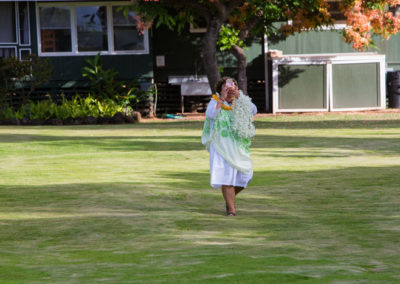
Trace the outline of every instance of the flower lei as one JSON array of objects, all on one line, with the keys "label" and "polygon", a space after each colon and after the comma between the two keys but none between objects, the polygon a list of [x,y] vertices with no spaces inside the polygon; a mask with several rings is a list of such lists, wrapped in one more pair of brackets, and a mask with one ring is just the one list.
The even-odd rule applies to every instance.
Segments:
[{"label": "flower lei", "polygon": [[[232,109],[232,107],[227,106],[223,104],[220,106],[225,110],[231,111]],[[213,94],[212,97],[213,99],[217,101],[217,102],[221,100],[216,94]]]},{"label": "flower lei", "polygon": [[249,139],[255,136],[255,127],[253,123],[253,116],[251,98],[245,95],[241,91],[239,98],[234,102],[234,106],[232,114],[233,114],[233,124],[232,126],[235,131],[240,137]]}]

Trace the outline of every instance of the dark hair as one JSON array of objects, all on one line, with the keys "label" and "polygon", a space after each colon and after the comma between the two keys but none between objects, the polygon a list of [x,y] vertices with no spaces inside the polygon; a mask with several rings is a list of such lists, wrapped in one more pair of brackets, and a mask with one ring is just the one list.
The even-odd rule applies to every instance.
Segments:
[{"label": "dark hair", "polygon": [[230,79],[234,82],[236,86],[238,86],[237,81],[235,79],[228,77],[224,76],[226,77],[223,77],[217,82],[216,87],[216,92],[220,93],[222,88],[222,85],[226,83],[225,82],[229,79]]}]

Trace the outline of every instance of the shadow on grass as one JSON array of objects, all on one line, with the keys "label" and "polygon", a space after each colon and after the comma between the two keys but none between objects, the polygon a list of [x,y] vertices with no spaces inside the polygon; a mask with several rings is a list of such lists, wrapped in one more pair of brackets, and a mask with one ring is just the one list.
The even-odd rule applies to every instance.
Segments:
[{"label": "shadow on grass", "polygon": [[[291,121],[279,121],[280,117],[258,118],[255,122],[256,128],[267,129],[337,129],[344,128],[363,129],[400,128],[400,119],[362,119],[362,115],[359,116],[355,116],[355,119],[351,117],[342,119],[332,119],[331,121],[329,116],[321,116],[320,120],[310,121],[307,116],[292,116],[289,118],[299,119]],[[91,125],[69,126],[0,126],[0,129],[5,129],[10,128],[15,129],[44,130],[100,130],[129,130],[140,129],[163,130],[167,129],[174,130],[202,130],[204,121],[192,121],[188,120],[182,121],[173,121],[155,122],[132,124],[108,125]]]},{"label": "shadow on grass", "polygon": [[[257,135],[252,143],[251,148],[255,149],[262,148],[295,148],[302,152],[302,148],[312,148],[325,150],[330,149],[356,150],[373,151],[388,154],[396,154],[400,153],[400,138],[396,138],[381,136],[377,136],[377,138],[355,137],[324,137],[302,136],[297,135],[293,136],[265,135]],[[317,152],[310,154],[311,157],[320,156]],[[290,153],[280,152],[286,156]],[[324,152],[321,152],[321,157],[325,156]],[[343,155],[343,153],[338,153],[339,157]],[[307,157],[307,155],[301,155],[301,157]],[[336,156],[337,154],[330,155],[327,156]]]},{"label": "shadow on grass", "polygon": [[131,124],[115,124],[93,125],[74,125],[52,126],[1,126],[0,124],[0,129],[18,129],[25,130],[23,129],[36,130],[52,130],[56,129],[61,130],[119,130],[142,129],[154,129],[158,130],[167,129],[179,130],[184,129],[188,130],[192,129],[194,130],[203,128],[204,123],[205,122],[201,120],[197,121],[183,120],[185,121],[170,120],[166,120],[162,122],[151,122]]},{"label": "shadow on grass", "polygon": [[[357,167],[333,170],[303,171],[256,171],[251,186],[238,196],[238,216],[232,219],[224,216],[224,208],[221,192],[204,187],[204,180],[208,180],[208,173],[191,171],[181,172],[162,172],[158,174],[177,180],[169,184],[105,183],[58,184],[37,186],[21,185],[12,186],[0,185],[1,210],[0,217],[0,248],[3,252],[2,261],[23,264],[19,266],[25,273],[34,268],[49,272],[52,277],[62,277],[76,272],[78,278],[88,274],[86,270],[89,266],[95,277],[99,274],[116,277],[116,272],[134,276],[129,279],[145,279],[156,272],[161,273],[168,269],[197,271],[199,279],[206,274],[214,277],[229,272],[245,271],[259,273],[272,270],[276,272],[278,281],[284,279],[289,269],[301,277],[308,276],[320,280],[328,276],[346,275],[363,277],[373,269],[380,269],[388,279],[396,274],[399,261],[398,221],[400,202],[398,191],[398,176],[400,166],[387,167]],[[210,262],[215,267],[229,267],[224,269],[209,269]],[[232,265],[226,266],[227,259],[235,259]],[[135,263],[135,267],[127,267],[123,270],[124,264]],[[106,264],[109,271],[99,264]],[[191,266],[183,266],[188,261]]]},{"label": "shadow on grass", "polygon": [[[227,238],[218,233],[222,231],[234,235],[236,230],[243,235],[233,237],[240,239],[244,246],[260,242],[265,245],[265,241],[256,241],[257,237],[261,238],[273,233],[277,241],[303,242],[317,247],[332,242],[331,246],[337,246],[338,240],[344,247],[361,246],[367,251],[372,247],[399,247],[397,236],[400,201],[398,193],[398,176],[400,166],[394,167],[355,167],[335,170],[305,171],[256,171],[249,188],[239,195],[237,199],[239,217],[233,224],[230,218],[224,217],[224,204],[220,190],[215,190],[205,186],[209,179],[208,173],[181,172],[160,172],[160,176],[176,179],[177,182],[161,184],[114,183],[45,185],[41,186],[30,186],[24,185],[10,186],[0,185],[2,205],[0,212],[0,241],[30,240],[37,237],[44,238],[54,238],[61,242],[72,242],[76,245],[82,240],[87,240],[93,247],[102,237],[106,240],[113,239],[115,234],[128,241],[130,235],[145,241],[146,236],[158,241],[177,238],[187,243],[202,243],[207,246],[218,240],[226,242]],[[397,248],[392,252],[398,256],[400,252]]]},{"label": "shadow on grass", "polygon": [[[35,186],[23,185],[0,185],[0,195],[2,202],[2,213],[24,212],[29,220],[29,212],[39,211],[43,212],[62,211],[69,214],[80,212],[94,213],[93,217],[102,212],[107,216],[107,212],[126,212],[128,217],[133,217],[132,213],[148,214],[174,212],[186,212],[192,214],[218,214],[219,207],[216,212],[210,205],[222,200],[220,189],[212,189],[209,185],[209,173],[192,171],[180,172],[163,171],[157,174],[162,177],[177,181],[162,184],[128,183],[61,184]],[[393,215],[400,214],[400,199],[397,191],[400,166],[391,167],[354,167],[314,171],[259,171],[255,170],[253,179],[247,189],[240,195],[239,200],[262,207],[267,206],[273,206],[276,201],[288,208],[300,208],[309,210],[325,208],[330,211],[336,211],[335,206],[359,212],[366,209],[371,213],[383,210]],[[255,209],[247,214],[262,217],[267,217],[269,212],[262,210],[258,213]]]},{"label": "shadow on grass", "polygon": [[[42,143],[47,146],[62,147],[85,146],[106,150],[127,151],[177,151],[200,150],[204,149],[200,141],[202,139],[198,136],[115,136],[95,136],[91,137],[85,136],[52,136],[28,134],[0,134],[0,143],[28,143],[37,142]],[[175,140],[170,142],[164,140]]]},{"label": "shadow on grass", "polygon": [[[95,136],[91,137],[83,136],[52,136],[28,134],[0,134],[0,143],[27,143],[38,142],[38,145],[57,147],[65,147],[84,146],[93,149],[112,151],[124,151],[128,152],[137,151],[198,151],[204,149],[200,136],[183,136],[179,135],[163,136]],[[302,136],[257,135],[252,144],[251,149],[255,150],[259,149],[280,148],[294,148],[299,149],[295,152],[287,152],[283,151],[268,153],[264,155],[279,157],[296,157],[300,158],[309,157],[343,157],[350,156],[350,153],[343,153],[337,152],[337,149],[350,150],[358,150],[378,152],[382,154],[392,155],[400,153],[400,138],[396,138],[381,136],[377,136],[377,138],[353,137],[324,137]],[[304,152],[304,148],[312,148],[313,151]],[[330,154],[329,149],[336,149]],[[320,148],[320,152],[315,150]]]},{"label": "shadow on grass", "polygon": [[363,119],[357,120],[347,119],[339,120],[328,120],[306,121],[308,120],[300,121],[266,121],[261,119],[256,121],[255,124],[256,128],[275,129],[334,129],[347,128],[354,129],[371,129],[400,128],[400,120],[393,119],[383,120],[372,120],[368,119],[362,120]]}]

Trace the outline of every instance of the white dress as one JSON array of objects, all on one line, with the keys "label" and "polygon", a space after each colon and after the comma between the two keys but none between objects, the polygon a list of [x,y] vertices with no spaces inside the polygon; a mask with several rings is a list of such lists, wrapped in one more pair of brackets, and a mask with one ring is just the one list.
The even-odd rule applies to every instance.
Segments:
[{"label": "white dress", "polygon": [[[210,164],[211,186],[214,188],[218,188],[224,185],[229,185],[241,187],[246,187],[252,178],[253,174],[246,174],[241,172],[234,168],[222,157],[218,153],[214,148],[212,141],[210,144]],[[206,112],[206,117],[210,118],[210,133],[212,133],[214,121],[220,109],[216,109],[217,102],[213,98],[208,105]],[[254,116],[257,112],[257,107],[252,103],[252,111]]]}]

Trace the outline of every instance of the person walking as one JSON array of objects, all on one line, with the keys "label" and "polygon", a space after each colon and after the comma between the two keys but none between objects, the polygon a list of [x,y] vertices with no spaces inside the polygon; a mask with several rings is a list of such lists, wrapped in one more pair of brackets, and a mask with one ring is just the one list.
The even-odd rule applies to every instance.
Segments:
[{"label": "person walking", "polygon": [[255,128],[253,122],[253,117],[257,112],[257,107],[252,103],[250,98],[243,93],[238,87],[237,82],[233,79],[228,77],[224,77],[216,84],[216,91],[208,105],[202,135],[202,143],[210,153],[210,183],[213,188],[220,188],[225,201],[227,214],[229,216],[236,216],[235,198],[237,194],[247,187],[253,176],[253,169],[250,151],[251,140],[255,134]]}]

